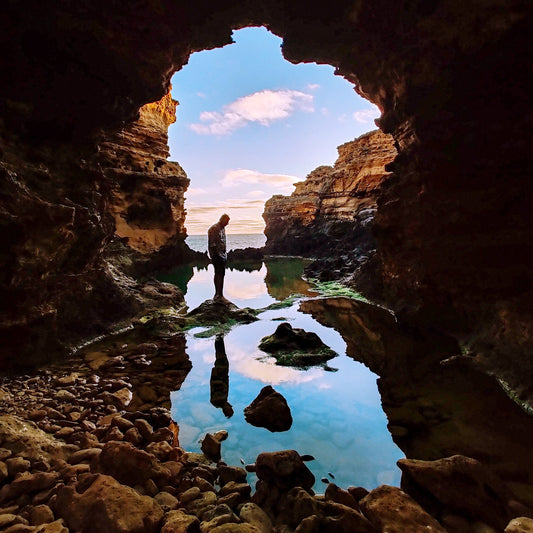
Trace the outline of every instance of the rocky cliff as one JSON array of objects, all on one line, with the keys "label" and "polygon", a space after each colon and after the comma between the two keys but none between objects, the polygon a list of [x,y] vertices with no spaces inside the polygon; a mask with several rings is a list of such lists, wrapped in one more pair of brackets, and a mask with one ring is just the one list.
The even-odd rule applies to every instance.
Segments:
[{"label": "rocky cliff", "polygon": [[309,173],[305,181],[297,183],[291,196],[276,195],[266,202],[263,217],[266,223],[265,233],[267,237],[266,251],[273,254],[306,254],[312,256],[331,256],[333,251],[352,251],[356,246],[365,252],[371,245],[372,240],[368,227],[376,208],[378,196],[384,181],[389,174],[384,167],[396,157],[393,138],[378,130],[364,135],[337,148],[339,155],[334,167],[322,166]]},{"label": "rocky cliff", "polygon": [[[370,0],[337,0],[313,7],[308,2],[281,0],[219,2],[168,0],[102,4],[88,1],[53,3],[8,0],[3,7],[0,37],[0,137],[2,145],[1,209],[3,322],[5,330],[4,345],[11,345],[11,328],[21,328],[20,341],[29,342],[28,325],[46,321],[73,296],[68,289],[73,279],[86,281],[75,294],[109,294],[109,288],[97,288],[99,277],[86,276],[101,261],[114,230],[111,198],[115,185],[107,183],[97,162],[94,133],[103,130],[110,135],[134,120],[142,105],[160,100],[168,91],[171,75],[186,63],[190,53],[231,43],[231,29],[262,24],[284,39],[283,54],[291,62],[311,61],[330,64],[383,112],[378,127],[394,137],[399,152],[377,206],[376,221],[377,250],[383,266],[381,279],[389,306],[408,309],[408,320],[425,320],[428,325],[453,331],[470,341],[471,352],[513,371],[519,382],[527,365],[530,376],[533,345],[531,303],[533,240],[531,220],[533,201],[530,187],[533,110],[530,83],[533,57],[529,52],[533,21],[531,3],[524,0],[486,0],[476,3]],[[89,323],[107,312],[94,305],[95,314],[83,313]]]},{"label": "rocky cliff", "polygon": [[[297,183],[291,196],[274,196],[266,202],[263,216],[266,222],[265,233],[267,237],[266,253],[288,255],[303,255],[318,258],[307,270],[308,275],[325,280],[344,278],[348,283],[355,283],[354,276],[370,295],[377,296],[381,289],[376,286],[379,282],[374,255],[376,245],[372,229],[378,198],[390,173],[386,169],[386,165],[392,162],[397,154],[392,137],[378,130],[366,134],[337,148],[339,156],[333,167],[322,166],[311,172],[303,182]],[[372,283],[364,282],[363,269],[365,264],[371,264],[374,271]]]},{"label": "rocky cliff", "polygon": [[178,163],[167,161],[169,154],[167,129],[176,119],[175,111],[177,104],[168,93],[160,102],[147,104],[140,109],[138,118],[135,122],[112,134],[104,135],[99,145],[99,159],[105,175],[113,184],[110,197],[109,210],[114,219],[116,235],[123,239],[132,249],[144,254],[157,251],[174,239],[185,239],[186,235],[184,224],[185,217],[184,196],[189,180]]}]

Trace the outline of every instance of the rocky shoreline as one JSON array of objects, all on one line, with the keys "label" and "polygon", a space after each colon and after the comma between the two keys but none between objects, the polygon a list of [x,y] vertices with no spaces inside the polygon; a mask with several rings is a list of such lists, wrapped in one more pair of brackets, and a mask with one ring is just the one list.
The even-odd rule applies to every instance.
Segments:
[{"label": "rocky shoreline", "polygon": [[[435,461],[401,460],[405,488],[382,486],[370,491],[357,486],[343,489],[330,482],[322,496],[313,492],[314,477],[296,450],[259,454],[254,465],[226,465],[220,458],[223,453],[224,432],[205,435],[201,454],[188,452],[179,446],[179,427],[170,415],[170,391],[179,389],[191,367],[183,334],[148,333],[145,326],[89,347],[68,361],[24,375],[1,377],[0,398],[3,407],[0,422],[0,530],[7,533],[130,532],[176,533],[181,532],[348,532],[450,532],[477,531],[487,533],[532,531],[533,519],[522,518],[507,527],[509,520],[533,514],[507,491],[501,481],[488,474],[478,461],[461,456]],[[249,471],[259,478],[255,488],[248,481]],[[453,489],[458,478],[463,482]]]}]

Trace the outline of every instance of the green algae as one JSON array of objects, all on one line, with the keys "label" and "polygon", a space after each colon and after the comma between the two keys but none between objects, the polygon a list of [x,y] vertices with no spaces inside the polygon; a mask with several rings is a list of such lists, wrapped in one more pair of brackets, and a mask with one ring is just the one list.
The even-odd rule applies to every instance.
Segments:
[{"label": "green algae", "polygon": [[342,296],[347,297],[368,303],[372,303],[369,300],[356,291],[337,281],[321,281],[311,277],[308,281],[312,283],[314,287],[322,296],[331,297],[337,297]]}]

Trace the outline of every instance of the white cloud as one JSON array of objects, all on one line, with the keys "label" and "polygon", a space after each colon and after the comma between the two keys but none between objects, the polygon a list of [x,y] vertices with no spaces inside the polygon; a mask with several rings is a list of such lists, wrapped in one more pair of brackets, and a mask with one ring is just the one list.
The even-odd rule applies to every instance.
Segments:
[{"label": "white cloud", "polygon": [[253,190],[249,192],[248,191],[247,196],[251,197],[262,198],[268,198],[268,194],[264,191],[260,190]]},{"label": "white cloud", "polygon": [[355,112],[352,117],[358,122],[361,123],[368,123],[372,122],[380,116],[380,112],[377,106],[373,105],[371,109],[367,109]]},{"label": "white cloud", "polygon": [[264,228],[264,221],[261,216],[264,209],[264,199],[238,198],[230,198],[230,199],[215,201],[207,203],[188,202],[185,225],[189,234],[205,234],[210,226],[218,220],[223,213],[227,213],[230,217],[230,222],[226,233],[261,233]]},{"label": "white cloud", "polygon": [[321,87],[319,86],[321,85],[314,83],[309,83],[307,86],[308,89],[311,90],[315,90]]},{"label": "white cloud", "polygon": [[208,97],[207,96],[205,93],[201,92],[197,92],[196,95],[199,97],[204,99]]},{"label": "white cloud", "polygon": [[275,186],[280,186],[285,187],[293,185],[293,184],[301,179],[296,176],[279,174],[269,174],[247,169],[233,169],[228,171],[227,171],[224,177],[221,181],[222,185],[226,187],[237,185],[241,183],[246,183],[250,184],[259,183]]},{"label": "white cloud", "polygon": [[200,114],[200,123],[195,123],[188,125],[195,133],[207,135],[227,135],[251,122],[255,122],[267,126],[276,121],[287,118],[296,111],[313,112],[313,95],[304,92],[292,90],[263,90],[240,98],[229,104],[225,105],[221,111],[205,111]]},{"label": "white cloud", "polygon": [[186,194],[187,197],[196,196],[206,194],[209,192],[207,190],[200,188],[196,188],[192,187],[187,189]]}]

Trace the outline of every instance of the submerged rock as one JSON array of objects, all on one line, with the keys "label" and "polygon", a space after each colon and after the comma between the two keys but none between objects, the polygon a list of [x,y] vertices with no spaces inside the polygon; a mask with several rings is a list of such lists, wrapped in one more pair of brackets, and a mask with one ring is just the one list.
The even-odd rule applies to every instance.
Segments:
[{"label": "submerged rock", "polygon": [[278,392],[274,390],[271,386],[265,386],[249,406],[244,409],[245,420],[253,426],[263,427],[272,432],[280,432],[289,430],[293,421],[290,408],[287,403],[286,399]]},{"label": "submerged rock", "polygon": [[309,366],[322,364],[338,355],[326,345],[322,341],[315,332],[308,332],[300,328],[293,328],[288,322],[282,322],[277,328],[273,335],[264,337],[258,346],[261,350],[274,356],[278,364],[284,366]]}]

